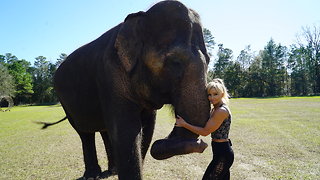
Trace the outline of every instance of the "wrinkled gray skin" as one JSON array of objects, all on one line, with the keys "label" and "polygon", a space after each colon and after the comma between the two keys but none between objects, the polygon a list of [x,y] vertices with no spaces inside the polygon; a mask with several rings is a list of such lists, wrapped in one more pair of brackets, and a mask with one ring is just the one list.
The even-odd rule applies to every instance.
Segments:
[{"label": "wrinkled gray skin", "polygon": [[[148,11],[128,15],[124,22],[113,28],[94,41],[81,47],[68,56],[58,69],[55,75],[54,82],[55,89],[69,121],[81,138],[85,165],[84,178],[95,178],[101,175],[101,169],[98,163],[95,145],[95,132],[100,132],[106,147],[108,158],[110,173],[118,173],[119,179],[142,179],[142,165],[154,132],[156,110],[160,108],[165,104],[172,104],[176,113],[184,117],[187,122],[199,126],[204,126],[208,118],[210,106],[206,96],[205,88],[207,67],[209,60],[205,47],[202,31],[198,15],[177,1],[163,1],[153,6]],[[174,127],[173,130],[167,138],[158,141],[153,145],[151,154],[157,159],[164,159],[179,154],[185,154],[195,152],[201,152],[206,148],[206,144],[197,140],[198,136],[183,128]]]}]

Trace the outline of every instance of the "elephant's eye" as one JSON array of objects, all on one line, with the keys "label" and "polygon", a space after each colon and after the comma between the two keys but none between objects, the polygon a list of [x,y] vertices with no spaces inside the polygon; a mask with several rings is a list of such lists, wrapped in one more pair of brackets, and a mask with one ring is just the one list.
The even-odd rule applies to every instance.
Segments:
[{"label": "elephant's eye", "polygon": [[184,66],[183,62],[179,59],[170,59],[168,62],[168,67],[170,70],[171,71],[175,74],[179,74],[180,75],[182,74],[184,70]]},{"label": "elephant's eye", "polygon": [[184,71],[184,66],[183,61],[182,63],[180,59],[168,59],[167,64],[167,68],[169,72],[170,75],[171,73],[171,77],[175,79],[176,80],[180,80],[182,78]]},{"label": "elephant's eye", "polygon": [[175,68],[181,68],[182,65],[180,61],[176,59],[175,59],[171,61],[171,65]]}]

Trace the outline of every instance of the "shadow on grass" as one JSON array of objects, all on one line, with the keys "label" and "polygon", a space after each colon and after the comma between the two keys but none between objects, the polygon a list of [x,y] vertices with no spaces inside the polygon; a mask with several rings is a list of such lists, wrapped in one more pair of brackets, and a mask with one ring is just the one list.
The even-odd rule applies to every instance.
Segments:
[{"label": "shadow on grass", "polygon": [[[109,178],[109,177],[117,175],[117,174],[112,173],[112,171],[109,170],[103,171],[100,176],[100,177],[96,179],[102,179]],[[81,178],[77,178],[76,180],[85,180],[85,178],[83,177],[79,177]]]},{"label": "shadow on grass", "polygon": [[61,105],[60,102],[51,102],[49,103],[42,103],[32,104],[29,106],[54,106],[55,105],[60,106]]},{"label": "shadow on grass", "polygon": [[278,99],[293,98],[320,98],[320,96],[318,95],[308,95],[304,96],[274,96],[258,97],[229,97],[232,99],[275,99],[280,98]]}]

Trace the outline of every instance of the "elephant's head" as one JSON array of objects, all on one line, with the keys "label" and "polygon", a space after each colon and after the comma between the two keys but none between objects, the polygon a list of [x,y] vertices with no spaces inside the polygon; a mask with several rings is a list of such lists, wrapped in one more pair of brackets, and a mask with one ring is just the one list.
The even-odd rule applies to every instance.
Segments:
[{"label": "elephant's head", "polygon": [[[188,122],[194,125],[200,126],[204,126],[208,119],[210,108],[205,89],[207,68],[209,60],[204,43],[201,24],[197,13],[189,9],[179,2],[175,1],[163,1],[153,6],[146,12],[141,12],[129,15],[121,26],[116,39],[115,46],[117,50],[120,61],[129,78],[131,83],[130,87],[133,92],[133,99],[145,108],[154,109],[159,109],[165,104],[172,104],[174,108],[175,113],[183,117]],[[155,142],[151,149],[152,156],[157,159],[164,159],[175,155],[196,152],[202,152],[207,146],[204,142],[197,140],[197,135],[183,128],[175,127],[167,138]]]}]

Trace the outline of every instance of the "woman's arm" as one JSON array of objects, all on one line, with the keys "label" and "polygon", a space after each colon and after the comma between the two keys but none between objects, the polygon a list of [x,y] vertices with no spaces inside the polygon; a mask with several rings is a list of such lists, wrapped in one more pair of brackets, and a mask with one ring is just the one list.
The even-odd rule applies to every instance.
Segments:
[{"label": "woman's arm", "polygon": [[206,136],[218,129],[222,123],[228,116],[229,114],[227,110],[223,109],[217,109],[207,122],[205,126],[206,127],[201,127],[192,125],[186,122],[183,118],[178,115],[176,119],[176,124],[175,126],[179,127],[183,127],[193,132],[202,136]]}]

